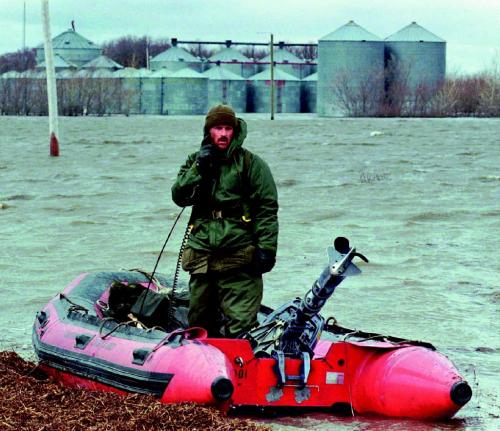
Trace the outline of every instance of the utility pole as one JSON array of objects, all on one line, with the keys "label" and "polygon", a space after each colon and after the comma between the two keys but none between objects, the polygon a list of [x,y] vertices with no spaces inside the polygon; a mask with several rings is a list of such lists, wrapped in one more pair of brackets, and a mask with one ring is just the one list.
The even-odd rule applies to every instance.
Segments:
[{"label": "utility pole", "polygon": [[274,86],[274,46],[273,35],[271,32],[270,39],[270,75],[271,79],[270,84],[270,93],[271,115],[271,120],[274,120],[274,102],[275,94],[274,96],[275,91]]},{"label": "utility pole", "polygon": [[49,7],[48,0],[42,0],[42,17],[44,36],[44,46],[46,73],[47,85],[47,91],[49,115],[50,151],[50,156],[55,157],[59,157],[58,126],[58,115],[57,92],[55,72],[51,34],[50,26]]},{"label": "utility pole", "polygon": [[26,47],[26,1],[24,1],[23,6],[23,31],[22,48],[23,52],[25,51]]}]

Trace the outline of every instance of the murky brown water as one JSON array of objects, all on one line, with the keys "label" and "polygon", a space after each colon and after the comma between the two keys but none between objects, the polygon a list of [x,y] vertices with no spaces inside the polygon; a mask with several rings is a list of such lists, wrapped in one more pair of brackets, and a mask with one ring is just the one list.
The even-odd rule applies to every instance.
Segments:
[{"label": "murky brown water", "polygon": [[[370,261],[361,277],[350,278],[340,286],[326,307],[325,316],[334,315],[343,326],[430,341],[453,360],[475,390],[472,401],[448,423],[424,423],[373,418],[342,418],[323,414],[267,419],[276,429],[341,430],[479,430],[500,428],[498,388],[500,383],[499,264],[500,212],[500,120],[456,119],[320,119],[310,116],[281,116],[273,123],[258,115],[248,115],[249,133],[246,146],[265,158],[273,170],[280,194],[280,241],[277,266],[266,278],[265,303],[274,307],[306,291],[326,263],[324,250],[333,237],[344,234]],[[170,200],[170,186],[187,153],[195,150],[200,142],[203,117],[62,118],[61,123],[61,158],[48,158],[47,118],[0,117],[0,317],[0,350],[11,349],[31,358],[31,326],[36,311],[80,272],[141,267],[151,270],[178,209]],[[173,273],[183,228],[179,225],[159,266],[162,273]]]}]

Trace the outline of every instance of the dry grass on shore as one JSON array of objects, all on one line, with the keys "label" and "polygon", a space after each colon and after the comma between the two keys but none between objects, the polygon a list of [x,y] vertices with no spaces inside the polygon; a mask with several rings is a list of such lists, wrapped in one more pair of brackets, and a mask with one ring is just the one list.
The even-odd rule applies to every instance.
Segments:
[{"label": "dry grass on shore", "polygon": [[271,429],[246,420],[227,417],[216,409],[189,404],[177,405],[169,405],[161,404],[151,396],[135,394],[125,397],[113,393],[88,391],[64,387],[49,379],[40,372],[33,363],[25,361],[13,352],[0,352],[0,429],[18,431],[67,431],[84,429],[90,431],[177,430],[260,431]]}]

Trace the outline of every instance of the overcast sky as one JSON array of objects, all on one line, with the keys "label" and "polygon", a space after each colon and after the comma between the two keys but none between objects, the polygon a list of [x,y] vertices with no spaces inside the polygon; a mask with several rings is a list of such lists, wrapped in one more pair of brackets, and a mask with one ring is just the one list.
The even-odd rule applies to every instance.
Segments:
[{"label": "overcast sky", "polygon": [[[388,36],[414,21],[447,41],[447,72],[472,73],[491,67],[494,57],[500,64],[500,0],[92,0],[49,0],[53,36],[69,28],[71,20],[75,20],[77,32],[98,44],[124,35],[129,35],[171,38],[176,37],[180,40],[222,40],[266,42],[271,31],[275,36],[275,41],[284,40],[290,42],[314,42],[352,19],[368,30],[383,38]],[[23,0],[0,0],[0,54],[15,51],[22,47],[23,21]],[[41,0],[26,0],[26,45],[31,48],[42,42]]]}]

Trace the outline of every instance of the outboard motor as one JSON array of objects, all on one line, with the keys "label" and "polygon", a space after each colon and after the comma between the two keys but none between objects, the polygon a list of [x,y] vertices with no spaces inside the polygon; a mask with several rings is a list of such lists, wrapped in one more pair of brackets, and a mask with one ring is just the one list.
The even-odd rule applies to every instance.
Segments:
[{"label": "outboard motor", "polygon": [[[248,332],[244,337],[249,340],[257,357],[271,357],[277,360],[276,372],[278,377],[278,385],[283,385],[286,380],[297,380],[302,385],[306,385],[310,367],[310,361],[315,347],[319,339],[325,323],[324,319],[319,313],[338,285],[348,276],[357,275],[361,273],[359,269],[352,261],[356,256],[368,263],[367,258],[350,247],[348,239],[343,237],[337,237],[334,242],[334,247],[329,246],[327,250],[329,262],[311,288],[302,299],[297,298],[289,303],[283,305],[267,316],[260,326]],[[303,363],[300,376],[285,376],[285,357],[302,359]]]}]

